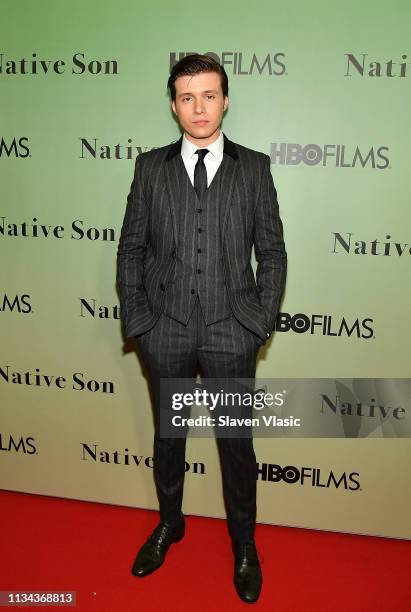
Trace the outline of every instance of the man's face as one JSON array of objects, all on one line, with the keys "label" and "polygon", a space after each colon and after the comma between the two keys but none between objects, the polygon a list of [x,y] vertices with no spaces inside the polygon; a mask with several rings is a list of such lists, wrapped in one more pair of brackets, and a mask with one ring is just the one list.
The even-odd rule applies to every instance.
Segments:
[{"label": "man's face", "polygon": [[171,102],[172,110],[176,115],[181,127],[190,141],[199,146],[204,147],[216,140],[220,132],[219,128],[222,120],[223,113],[228,106],[228,97],[223,95],[220,74],[213,72],[206,72],[191,76],[180,76],[175,80],[176,100]]}]

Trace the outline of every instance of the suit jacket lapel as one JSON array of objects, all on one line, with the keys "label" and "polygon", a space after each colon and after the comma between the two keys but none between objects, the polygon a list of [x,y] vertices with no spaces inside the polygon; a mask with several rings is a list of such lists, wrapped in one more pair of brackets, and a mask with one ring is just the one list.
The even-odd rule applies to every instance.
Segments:
[{"label": "suit jacket lapel", "polygon": [[228,215],[232,200],[233,190],[237,176],[239,164],[238,159],[233,159],[224,149],[224,158],[222,162],[220,181],[218,195],[220,199],[220,226],[221,230],[220,233],[221,239],[223,242]]},{"label": "suit jacket lapel", "polygon": [[171,145],[163,165],[164,167],[165,183],[168,196],[172,221],[175,245],[177,243],[177,219],[179,200],[180,187],[178,179],[178,156],[181,152],[181,148],[182,136],[180,139]]}]

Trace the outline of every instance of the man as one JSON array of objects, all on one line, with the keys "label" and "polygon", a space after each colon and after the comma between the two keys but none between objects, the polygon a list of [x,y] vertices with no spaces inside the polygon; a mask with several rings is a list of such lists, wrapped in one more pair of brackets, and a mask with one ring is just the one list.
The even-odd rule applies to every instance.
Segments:
[{"label": "man", "polygon": [[[172,109],[183,131],[182,137],[174,143],[140,154],[137,158],[119,243],[117,278],[120,294],[121,315],[126,337],[136,336],[141,356],[148,373],[154,401],[154,475],[160,510],[160,522],[138,553],[132,569],[134,576],[145,576],[163,563],[170,544],[184,537],[185,523],[181,510],[185,469],[185,438],[160,437],[160,378],[195,378],[198,370],[204,378],[241,377],[254,380],[257,352],[272,334],[285,281],[287,260],[276,194],[271,174],[269,156],[232,142],[220,130],[223,114],[228,106],[228,80],[224,68],[209,56],[193,54],[183,58],[172,69],[168,82]],[[248,602],[257,601],[263,580],[254,539],[256,512],[256,487],[257,467],[252,438],[221,438],[216,439],[221,460],[224,497],[234,556],[234,583],[239,597]],[[253,243],[257,262],[256,280],[249,260]]]}]

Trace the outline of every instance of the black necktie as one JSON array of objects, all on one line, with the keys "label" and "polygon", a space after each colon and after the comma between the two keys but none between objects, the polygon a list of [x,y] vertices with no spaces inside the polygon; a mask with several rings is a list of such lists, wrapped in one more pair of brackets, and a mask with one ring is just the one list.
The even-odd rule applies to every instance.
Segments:
[{"label": "black necktie", "polygon": [[207,188],[207,173],[204,161],[204,157],[210,150],[203,148],[201,149],[197,149],[198,159],[195,167],[194,176],[194,188],[196,192],[199,199],[200,199]]}]

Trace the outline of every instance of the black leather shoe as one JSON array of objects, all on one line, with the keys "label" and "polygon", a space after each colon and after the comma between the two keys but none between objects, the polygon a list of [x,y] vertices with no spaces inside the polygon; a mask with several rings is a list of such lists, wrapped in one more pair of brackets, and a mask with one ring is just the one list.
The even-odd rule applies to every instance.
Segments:
[{"label": "black leather shoe", "polygon": [[235,542],[233,545],[235,559],[234,570],[234,583],[237,593],[242,600],[248,603],[252,603],[257,601],[262,587],[262,574],[256,548],[254,542],[239,543]]},{"label": "black leather shoe", "polygon": [[165,522],[160,522],[147,540],[140,549],[134,562],[132,569],[132,574],[139,577],[145,576],[151,573],[160,567],[164,561],[169,547],[172,543],[177,542],[182,539],[185,533],[185,522],[182,514],[180,522],[175,527]]}]

